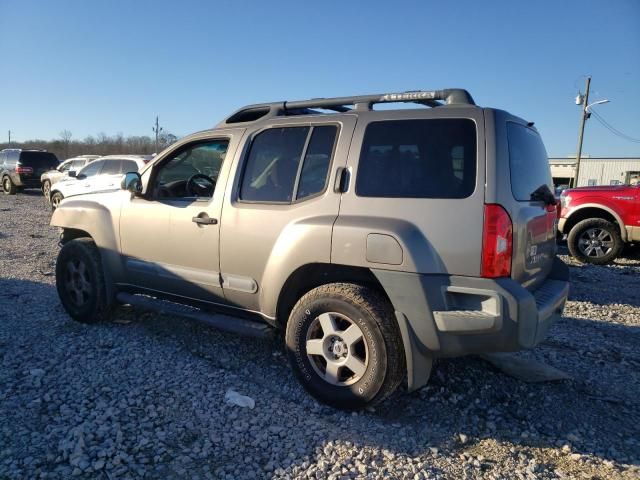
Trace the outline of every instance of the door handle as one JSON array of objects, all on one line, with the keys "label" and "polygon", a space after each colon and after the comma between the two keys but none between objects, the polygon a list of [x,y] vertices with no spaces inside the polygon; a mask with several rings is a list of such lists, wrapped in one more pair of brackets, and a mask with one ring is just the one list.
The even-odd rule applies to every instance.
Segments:
[{"label": "door handle", "polygon": [[197,224],[202,225],[214,225],[218,223],[218,220],[214,218],[208,216],[208,214],[204,212],[202,212],[197,216],[192,217],[192,221]]}]

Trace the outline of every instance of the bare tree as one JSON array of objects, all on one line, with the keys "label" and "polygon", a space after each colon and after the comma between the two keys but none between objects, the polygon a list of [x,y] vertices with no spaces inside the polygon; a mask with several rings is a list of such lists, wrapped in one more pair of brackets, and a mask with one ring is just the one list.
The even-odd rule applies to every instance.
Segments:
[{"label": "bare tree", "polygon": [[68,130],[64,129],[66,130],[61,131],[59,135],[62,140],[64,147],[65,154],[65,158],[69,158],[69,145],[71,141],[72,136],[72,132]]}]

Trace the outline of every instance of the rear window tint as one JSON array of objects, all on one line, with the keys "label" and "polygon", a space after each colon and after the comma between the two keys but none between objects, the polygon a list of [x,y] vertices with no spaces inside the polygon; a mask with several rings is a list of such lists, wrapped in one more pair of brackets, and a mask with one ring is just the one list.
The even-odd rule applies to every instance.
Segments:
[{"label": "rear window tint", "polygon": [[358,169],[355,194],[366,197],[429,198],[466,198],[474,192],[476,180],[476,125],[471,119],[426,119],[416,120],[384,121],[371,123],[366,129]]},{"label": "rear window tint", "polygon": [[36,167],[45,167],[56,168],[59,163],[57,157],[53,153],[47,152],[31,152],[23,151],[20,155],[20,164],[25,166]]},{"label": "rear window tint", "polygon": [[532,193],[545,184],[553,191],[552,179],[546,150],[540,136],[535,130],[513,122],[507,122],[507,133],[509,152],[511,187],[514,198],[519,201],[530,201]]}]

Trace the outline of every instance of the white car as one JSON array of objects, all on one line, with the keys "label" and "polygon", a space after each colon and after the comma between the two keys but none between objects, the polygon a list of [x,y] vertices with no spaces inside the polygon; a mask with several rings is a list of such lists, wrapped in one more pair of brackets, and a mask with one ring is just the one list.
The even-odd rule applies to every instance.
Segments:
[{"label": "white car", "polygon": [[52,210],[56,209],[64,198],[84,194],[118,190],[123,173],[138,171],[153,157],[138,155],[111,155],[102,157],[90,163],[77,172],[72,170],[68,172],[68,176],[51,186],[50,199]]},{"label": "white car", "polygon": [[42,174],[40,179],[43,193],[46,199],[49,200],[51,192],[51,185],[61,180],[62,178],[67,176],[69,171],[73,170],[77,171],[79,170],[88,163],[100,157],[100,155],[81,155],[76,157],[70,158],[62,162],[56,169],[50,170]]}]

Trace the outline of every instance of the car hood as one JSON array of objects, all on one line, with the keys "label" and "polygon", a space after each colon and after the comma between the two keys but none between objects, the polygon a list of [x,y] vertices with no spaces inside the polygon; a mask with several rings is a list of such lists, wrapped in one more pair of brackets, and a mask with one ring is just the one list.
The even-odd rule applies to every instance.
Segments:
[{"label": "car hood", "polygon": [[577,193],[586,193],[593,192],[602,193],[611,192],[613,193],[623,191],[633,187],[631,187],[628,185],[614,185],[610,186],[604,185],[606,186],[592,186],[580,187],[564,190],[563,193],[564,195],[568,195],[574,192]]}]

